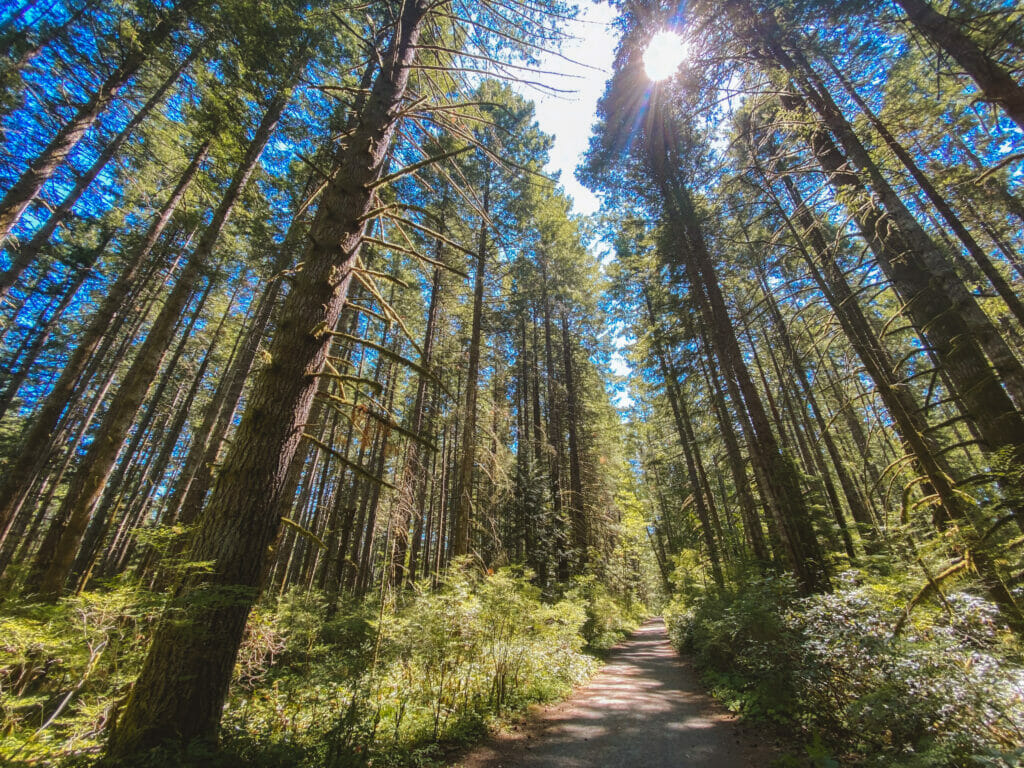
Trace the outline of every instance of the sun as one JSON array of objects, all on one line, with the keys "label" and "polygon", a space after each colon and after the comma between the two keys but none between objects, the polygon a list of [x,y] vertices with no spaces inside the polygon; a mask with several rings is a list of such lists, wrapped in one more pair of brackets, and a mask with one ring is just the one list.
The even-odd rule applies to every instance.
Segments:
[{"label": "sun", "polygon": [[652,37],[643,55],[643,62],[647,76],[655,82],[667,79],[673,75],[686,57],[688,52],[688,45],[678,33],[665,30],[657,33]]}]

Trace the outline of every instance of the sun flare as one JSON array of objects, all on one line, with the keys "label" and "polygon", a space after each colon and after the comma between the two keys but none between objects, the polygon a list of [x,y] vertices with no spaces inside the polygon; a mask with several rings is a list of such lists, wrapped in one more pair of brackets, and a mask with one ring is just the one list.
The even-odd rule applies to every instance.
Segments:
[{"label": "sun flare", "polygon": [[647,76],[655,82],[664,80],[672,76],[686,57],[688,52],[688,45],[678,33],[666,30],[657,33],[652,37],[643,55],[643,62]]}]

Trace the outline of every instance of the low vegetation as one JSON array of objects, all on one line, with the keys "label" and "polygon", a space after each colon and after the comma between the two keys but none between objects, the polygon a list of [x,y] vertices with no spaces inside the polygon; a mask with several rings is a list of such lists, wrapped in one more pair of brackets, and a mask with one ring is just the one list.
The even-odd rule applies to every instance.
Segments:
[{"label": "low vegetation", "polygon": [[[607,649],[633,627],[644,609],[634,600],[632,612],[592,577],[583,577],[559,599],[545,599],[522,570],[505,569],[485,575],[456,568],[437,590],[424,583],[404,595],[331,609],[322,593],[293,590],[260,604],[248,624],[223,722],[221,755],[206,757],[207,764],[282,766],[420,766],[440,764],[449,748],[481,735],[493,722],[523,710],[529,704],[558,698],[589,677],[599,662],[587,651]],[[0,625],[0,728],[0,752],[14,765],[86,765],[98,756],[103,733],[136,674],[163,600],[151,593],[124,587],[68,598],[55,605],[32,603],[8,605]],[[147,763],[175,765],[183,758],[179,751],[167,751]],[[187,755],[194,763],[204,760],[201,754]]]},{"label": "low vegetation", "polygon": [[[909,622],[901,622],[912,594],[904,580],[868,578],[853,570],[843,573],[834,593],[800,598],[790,577],[774,576],[751,580],[733,589],[718,592],[690,589],[677,595],[668,614],[674,644],[694,656],[711,690],[733,710],[755,719],[767,719],[798,728],[808,744],[806,756],[814,766],[864,766],[920,768],[943,766],[1020,766],[1024,757],[1024,674],[1019,646],[998,619],[995,608],[969,590],[951,591],[940,606],[915,611]],[[788,757],[781,765],[807,764]]]}]

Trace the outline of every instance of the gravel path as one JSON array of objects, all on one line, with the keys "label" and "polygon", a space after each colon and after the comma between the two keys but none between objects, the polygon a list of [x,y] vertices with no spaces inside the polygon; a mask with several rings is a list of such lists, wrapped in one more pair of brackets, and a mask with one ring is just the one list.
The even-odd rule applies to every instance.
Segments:
[{"label": "gravel path", "polygon": [[613,652],[606,666],[568,701],[539,711],[522,726],[498,735],[457,764],[463,768],[763,768],[776,756],[767,733],[760,739],[757,733],[742,725],[704,692],[689,662],[679,657],[669,643],[663,620],[653,618]]}]

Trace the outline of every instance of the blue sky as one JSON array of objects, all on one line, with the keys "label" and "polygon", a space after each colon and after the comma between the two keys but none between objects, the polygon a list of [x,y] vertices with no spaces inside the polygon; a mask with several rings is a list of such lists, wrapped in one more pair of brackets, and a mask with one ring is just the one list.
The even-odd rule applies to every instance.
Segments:
[{"label": "blue sky", "polygon": [[[536,80],[556,88],[573,89],[574,93],[554,94],[530,86],[518,86],[517,90],[536,103],[536,118],[541,129],[555,138],[547,170],[561,172],[561,184],[572,199],[577,212],[589,214],[597,211],[600,203],[595,196],[576,181],[573,172],[587,148],[597,101],[604,91],[606,81],[610,75],[617,35],[611,24],[617,13],[605,3],[581,2],[579,18],[566,29],[574,37],[563,46],[562,56],[547,55],[538,69],[561,73],[531,76]],[[566,58],[579,63],[569,63]]]},{"label": "blue sky", "polygon": [[[580,17],[566,29],[574,37],[563,46],[562,56],[550,55],[544,58],[538,69],[562,73],[562,77],[550,74],[532,75],[532,79],[562,89],[572,89],[574,93],[554,94],[526,86],[513,86],[525,97],[535,101],[537,122],[542,130],[555,137],[547,170],[561,172],[561,184],[573,202],[575,211],[584,214],[596,213],[600,204],[596,196],[577,182],[574,172],[588,146],[598,100],[604,92],[607,80],[610,76],[618,35],[612,24],[616,16],[615,10],[605,3],[580,2]],[[616,348],[611,360],[611,372],[617,376],[629,375],[630,369],[621,350],[629,343],[624,337],[614,337],[613,344]],[[627,391],[613,392],[613,398],[619,407],[629,407],[632,403]]]}]

